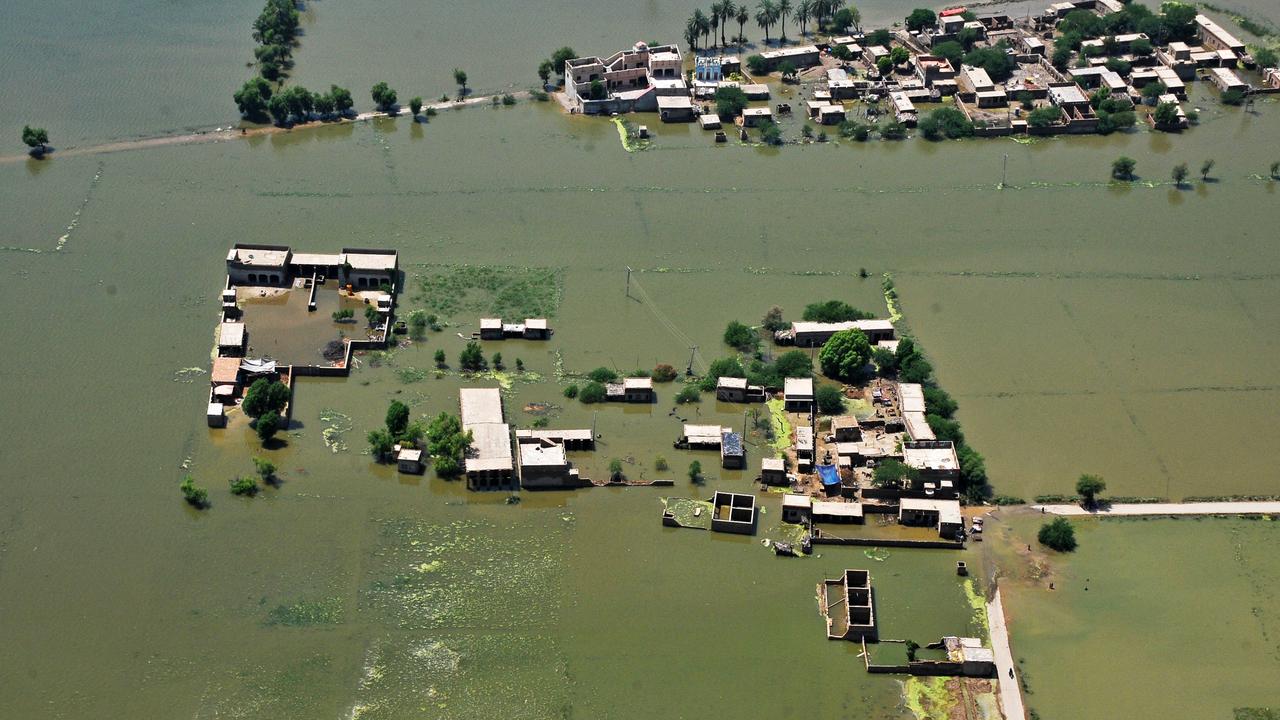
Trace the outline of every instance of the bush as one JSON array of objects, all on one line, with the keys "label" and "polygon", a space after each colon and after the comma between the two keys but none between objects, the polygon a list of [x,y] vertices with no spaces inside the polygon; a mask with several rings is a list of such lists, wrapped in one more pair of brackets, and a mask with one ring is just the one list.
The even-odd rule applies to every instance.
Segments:
[{"label": "bush", "polygon": [[503,105],[507,106],[511,106],[516,104],[516,98],[512,94],[508,93],[503,95],[501,101]]},{"label": "bush", "polygon": [[838,415],[843,414],[845,407],[845,397],[839,388],[831,385],[820,385],[815,392],[815,399],[819,413],[827,415]]},{"label": "bush", "polygon": [[579,386],[575,384],[571,384],[565,388],[563,392],[564,396],[569,399],[573,399],[577,397],[579,393]]},{"label": "bush", "polygon": [[1059,552],[1069,552],[1077,549],[1077,543],[1074,532],[1074,528],[1070,522],[1064,518],[1060,517],[1042,525],[1037,536],[1039,543]]},{"label": "bush", "polygon": [[890,140],[900,140],[907,137],[907,129],[904,124],[895,120],[887,120],[879,126],[878,131],[883,139]]},{"label": "bush", "polygon": [[1242,90],[1233,89],[1223,92],[1221,95],[1221,102],[1226,105],[1237,106],[1244,104],[1245,94]]},{"label": "bush", "polygon": [[655,471],[664,472],[668,470],[669,468],[668,462],[664,456],[660,455],[655,457],[654,466]]},{"label": "bush", "polygon": [[1027,119],[1029,126],[1039,128],[1047,127],[1060,123],[1062,113],[1061,109],[1055,106],[1045,106],[1034,110],[1029,113]]},{"label": "bush", "polygon": [[780,145],[783,143],[780,126],[775,122],[767,122],[760,127],[761,138],[764,143],[770,145]]},{"label": "bush", "polygon": [[690,463],[688,471],[688,476],[691,482],[696,483],[700,483],[702,476],[702,468],[700,462],[696,460]]},{"label": "bush", "polygon": [[677,373],[673,366],[669,364],[657,364],[651,374],[652,379],[656,382],[671,382],[677,377]]},{"label": "bush", "polygon": [[840,300],[830,300],[806,305],[802,316],[804,321],[831,323],[836,323],[875,318],[874,314],[862,311]]},{"label": "bush", "polygon": [[790,350],[778,357],[772,366],[780,378],[799,378],[810,377],[813,372],[813,364],[809,354],[801,350]]},{"label": "bush", "polygon": [[254,479],[250,477],[244,476],[230,480],[230,489],[233,494],[239,496],[253,496],[258,492],[259,487]]},{"label": "bush", "polygon": [[617,458],[612,458],[609,463],[608,468],[611,482],[619,482],[625,479],[625,476],[623,472],[623,464],[621,460]]},{"label": "bush", "polygon": [[583,386],[578,394],[578,398],[582,403],[591,404],[601,402],[606,399],[606,390],[604,385],[600,382],[592,381]]},{"label": "bush", "polygon": [[616,380],[618,376],[616,372],[606,367],[601,366],[593,370],[588,373],[588,378],[597,383],[608,383]]},{"label": "bush", "polygon": [[1178,121],[1177,103],[1167,102],[1158,104],[1153,113],[1153,119],[1158,127],[1172,127],[1176,125]]},{"label": "bush", "polygon": [[385,420],[385,425],[388,431],[393,435],[398,436],[403,433],[408,427],[410,416],[410,410],[408,406],[398,400],[393,400],[390,404],[386,413]]},{"label": "bush", "polygon": [[700,402],[701,396],[701,390],[697,385],[691,384],[686,384],[675,397],[675,401],[679,404],[684,404]]},{"label": "bush", "polygon": [[992,498],[992,504],[999,506],[1021,505],[1026,504],[1025,500],[1021,497],[1006,495],[997,495]]},{"label": "bush", "polygon": [[395,443],[395,439],[391,433],[383,428],[378,428],[368,432],[366,437],[370,445],[370,452],[376,462],[384,462],[392,451]]},{"label": "bush", "polygon": [[951,418],[954,414],[958,407],[956,402],[945,390],[935,387],[925,387],[923,393],[926,407],[929,411],[943,418]]},{"label": "bush", "polygon": [[736,320],[728,324],[723,335],[723,340],[725,344],[745,352],[755,349],[759,343],[759,338],[756,332],[750,327]]},{"label": "bush", "polygon": [[887,47],[892,41],[892,37],[890,33],[887,29],[882,28],[874,31],[865,36],[866,46],[883,46]]},{"label": "bush", "polygon": [[876,467],[873,473],[872,483],[878,487],[899,487],[904,478],[915,480],[919,475],[919,471],[909,467],[897,460],[890,459],[882,462]]},{"label": "bush", "polygon": [[840,123],[838,127],[839,134],[843,137],[854,139],[855,141],[862,142],[868,139],[873,128],[869,124],[855,120],[845,120]]},{"label": "bush", "polygon": [[264,483],[270,483],[275,479],[275,475],[277,468],[273,462],[265,458],[255,456],[252,459],[259,476]]},{"label": "bush", "polygon": [[[749,72],[754,75],[759,75],[768,74],[769,70],[769,63],[761,54],[752,54],[746,58],[746,64]],[[717,90],[717,95],[720,93]]]},{"label": "bush", "polygon": [[186,502],[196,508],[201,509],[207,507],[208,497],[207,490],[195,484],[194,477],[189,474],[185,475],[180,485],[180,490]]}]

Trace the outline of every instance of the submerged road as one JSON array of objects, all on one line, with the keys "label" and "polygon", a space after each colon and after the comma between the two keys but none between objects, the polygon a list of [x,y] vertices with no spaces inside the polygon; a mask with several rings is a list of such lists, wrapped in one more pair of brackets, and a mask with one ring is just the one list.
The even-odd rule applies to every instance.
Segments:
[{"label": "submerged road", "polygon": [[1116,516],[1171,515],[1237,515],[1260,514],[1280,514],[1280,501],[1225,501],[1220,502],[1162,503],[1152,503],[1116,504],[1100,510],[1088,510],[1078,505],[1061,504],[1043,505],[1032,505],[1033,509],[1052,514],[1066,516],[1096,516],[1101,517]]},{"label": "submerged road", "polygon": [[995,659],[1000,701],[1005,720],[1025,720],[1026,716],[1021,691],[1020,683],[1016,676],[1016,669],[1010,647],[1000,590],[997,586],[994,597],[987,605],[988,622],[993,652]]}]

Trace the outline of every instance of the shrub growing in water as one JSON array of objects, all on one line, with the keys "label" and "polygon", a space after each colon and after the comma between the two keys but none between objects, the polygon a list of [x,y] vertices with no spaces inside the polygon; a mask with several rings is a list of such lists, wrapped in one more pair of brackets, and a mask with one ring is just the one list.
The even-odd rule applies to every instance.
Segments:
[{"label": "shrub growing in water", "polygon": [[244,476],[230,480],[230,489],[233,494],[239,496],[253,496],[258,492],[259,488],[256,482],[252,477]]},{"label": "shrub growing in water", "polygon": [[186,502],[194,507],[201,509],[206,508],[208,496],[206,489],[195,484],[194,477],[189,474],[185,475],[180,485],[180,490]]},{"label": "shrub growing in water", "polygon": [[578,399],[582,402],[588,404],[596,403],[604,401],[606,397],[606,390],[603,384],[592,380],[582,387],[578,395]]},{"label": "shrub growing in water", "polygon": [[683,387],[674,400],[679,404],[686,404],[696,402],[700,402],[700,390],[697,385],[689,384]]},{"label": "shrub growing in water", "polygon": [[1070,522],[1064,518],[1060,517],[1042,525],[1037,536],[1039,543],[1059,552],[1069,552],[1076,549],[1077,543],[1074,532],[1074,528]]}]

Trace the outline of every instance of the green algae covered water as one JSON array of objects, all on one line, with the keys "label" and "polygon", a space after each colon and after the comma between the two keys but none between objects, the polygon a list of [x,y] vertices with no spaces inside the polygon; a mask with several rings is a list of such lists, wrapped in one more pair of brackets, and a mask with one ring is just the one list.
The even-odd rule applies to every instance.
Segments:
[{"label": "green algae covered water", "polygon": [[[1147,133],[1038,142],[846,143],[782,148],[718,147],[692,127],[657,127],[652,150],[627,154],[609,122],[563,116],[550,103],[444,113],[425,124],[391,121],[199,145],[0,164],[0,206],[7,221],[0,253],[0,296],[13,315],[4,328],[0,530],[0,706],[15,717],[654,717],[901,717],[899,682],[865,674],[853,645],[825,641],[814,586],[850,566],[871,569],[886,630],[921,641],[972,629],[954,560],[981,567],[977,552],[822,550],[819,558],[780,561],[758,541],[773,534],[779,503],[769,497],[755,539],[660,527],[660,497],[749,489],[754,472],[718,471],[712,456],[671,449],[680,421],[668,415],[677,386],[662,387],[654,407],[586,407],[561,397],[567,375],[603,365],[626,370],[717,358],[726,321],[754,322],[775,303],[794,317],[805,302],[834,297],[880,312],[879,272],[893,272],[909,326],[928,351],[999,491],[1026,496],[1068,490],[1079,472],[1102,473],[1113,493],[1178,496],[1280,492],[1268,456],[1277,439],[1277,185],[1263,178],[1280,135],[1276,103],[1264,99],[1250,112],[1219,108],[1202,97],[1204,123],[1177,138]],[[340,380],[302,380],[286,446],[270,452],[284,483],[249,501],[231,496],[226,485],[261,450],[246,427],[208,431],[201,412],[226,247],[247,239],[324,252],[355,245],[398,247],[409,282],[402,309],[437,303],[419,283],[443,266],[529,267],[556,278],[551,342],[487,344],[530,371],[506,392],[507,418],[528,427],[548,403],[550,427],[598,427],[600,449],[571,458],[592,478],[619,457],[632,477],[652,477],[657,454],[667,458],[677,487],[529,494],[516,506],[430,477],[408,479],[369,462],[363,437],[396,398],[421,415],[456,409],[458,376],[431,372],[436,348],[455,359],[479,312],[459,308],[449,328]],[[159,123],[133,102],[62,113],[64,135],[84,143],[199,125],[225,103],[199,104],[239,82],[253,7],[219,6],[204,37],[227,68],[170,66],[182,119]],[[326,13],[352,13],[349,7],[317,2],[297,70],[303,83],[324,83]],[[1215,157],[1217,181],[1178,191],[1163,183],[1172,165]],[[210,488],[213,507],[200,514],[183,506],[176,485],[186,471]],[[706,401],[679,414],[739,428],[743,408]],[[1119,189],[1103,183],[1112,158],[1132,155],[1145,182]],[[1264,678],[1248,674],[1231,707],[1266,704]],[[615,28],[575,45],[603,51],[635,39]],[[1212,545],[1209,523],[1181,522],[1177,536]],[[141,64],[102,58],[131,87]],[[693,458],[710,471],[703,487],[682,479]],[[107,22],[97,52],[125,51]],[[61,92],[48,91],[31,105],[47,118]],[[480,88],[521,80],[490,81],[478,60],[468,65]],[[383,64],[362,52],[355,71],[373,77]],[[1029,661],[1050,657],[1050,643],[1027,640]],[[1009,189],[998,191],[1003,153],[1009,155]],[[401,89],[444,85],[404,76]],[[5,99],[26,92],[6,74]],[[1274,615],[1275,599],[1260,594],[1256,606]],[[1158,551],[1133,539],[1139,558]]]}]

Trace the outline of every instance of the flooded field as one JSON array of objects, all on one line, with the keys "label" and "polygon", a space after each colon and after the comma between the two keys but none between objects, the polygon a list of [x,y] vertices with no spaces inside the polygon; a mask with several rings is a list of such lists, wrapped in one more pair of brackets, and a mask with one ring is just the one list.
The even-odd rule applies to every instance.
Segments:
[{"label": "flooded field", "polygon": [[[1011,629],[1013,650],[1030,689],[1025,702],[1045,720],[1090,716],[1234,718],[1238,708],[1276,708],[1280,703],[1280,608],[1276,594],[1280,578],[1280,539],[1274,519],[1181,519],[1076,521],[1080,547],[1072,557],[1054,555],[1048,560],[1049,574],[1033,582],[1024,575],[1002,586]],[[1033,538],[1040,516],[1015,519],[1011,542]]]},{"label": "flooded field", "polygon": [[[849,566],[871,569],[888,635],[923,641],[970,630],[971,611],[953,568],[963,558],[982,578],[980,552],[819,548],[820,558],[780,561],[759,541],[774,534],[779,500],[768,495],[755,539],[661,527],[661,496],[750,490],[764,438],[748,437],[747,471],[720,471],[713,454],[672,449],[681,420],[742,426],[743,408],[706,399],[669,416],[679,384],[660,386],[655,406],[586,406],[562,397],[563,386],[591,368],[701,367],[728,352],[719,339],[729,319],[755,323],[774,304],[794,318],[805,303],[834,297],[882,313],[879,273],[893,273],[909,326],[927,350],[999,492],[1026,496],[1067,490],[1082,471],[1102,474],[1114,495],[1280,494],[1268,457],[1278,441],[1280,261],[1276,183],[1262,179],[1280,142],[1280,105],[1262,99],[1251,113],[1206,104],[1202,125],[1178,137],[1147,133],[1033,142],[845,143],[780,148],[718,147],[692,127],[656,127],[652,150],[627,154],[609,122],[563,116],[550,103],[446,112],[424,124],[387,121],[203,145],[0,165],[0,299],[34,321],[5,323],[0,503],[0,668],[0,705],[16,717],[594,717],[903,716],[899,681],[865,675],[853,644],[826,642],[813,588]],[[284,482],[251,500],[231,496],[226,484],[263,451],[245,426],[210,432],[203,423],[206,375],[227,246],[239,239],[331,252],[345,246],[398,248],[409,281],[400,309],[439,312],[448,327],[337,380],[300,379],[285,445],[268,452]],[[442,348],[452,365],[485,307],[513,314],[544,309],[557,333],[550,342],[485,343],[528,371],[483,381],[509,385],[504,406],[512,424],[598,428],[599,449],[571,457],[587,477],[603,477],[615,457],[633,478],[650,478],[661,454],[677,487],[524,494],[520,503],[371,463],[364,437],[398,398],[420,416],[456,409],[459,375],[435,372],[432,354]],[[1187,662],[1171,669],[1206,716],[1276,702],[1271,658],[1256,630],[1276,614],[1267,523],[1148,522],[1090,525],[1064,574],[1117,578],[1124,556],[1144,559],[1136,586],[1187,593],[1179,614],[1222,675]],[[39,120],[73,142],[147,134],[226,113],[249,56],[251,5],[190,8],[182,24],[218,26],[166,70],[183,78],[155,109],[143,103],[152,64],[113,56],[129,15],[114,7],[71,57],[13,7],[0,11],[0,58],[22,55],[38,43],[61,64],[33,97],[14,72],[0,82],[5,128]],[[361,5],[315,2],[298,62],[303,83],[346,82],[361,96],[372,78],[447,89],[447,68],[465,64],[479,89],[520,83],[555,45],[607,51],[641,32],[602,15],[577,38],[559,38],[568,8],[511,8],[510,22],[526,21],[508,59],[436,24],[420,53],[411,21],[397,24],[376,54],[359,39]],[[1011,599],[1016,654],[1026,654],[1036,708],[1048,719],[1124,693],[1119,687],[1084,698],[1066,681],[1101,636],[1080,633],[1075,612],[1126,634],[1144,596],[1110,596],[1109,609],[1090,605],[1107,580],[1064,611],[1030,596]],[[1159,580],[1158,572],[1183,573],[1178,557],[1251,606],[1225,608],[1232,626],[1213,638],[1195,607],[1215,600],[1211,585]],[[1216,181],[1177,191],[1165,181],[1174,163],[1217,159]],[[188,471],[209,488],[213,506],[201,514],[182,505],[176,483]],[[1146,642],[1177,643],[1164,624],[1097,661],[1134,661]],[[1132,155],[1144,182],[1120,189],[1104,182],[1112,158]],[[86,64],[125,68],[111,104],[99,99],[102,77],[76,71]],[[305,342],[279,351],[309,353],[335,330],[323,306]],[[458,296],[457,277],[490,278],[495,267],[511,282]],[[641,5],[626,12],[674,17],[653,35],[674,35],[687,12]],[[904,11],[888,2],[863,7],[866,22]],[[684,479],[694,458],[707,470],[704,486]],[[469,6],[456,21],[502,9]],[[391,4],[380,13],[435,13]],[[1009,188],[997,189],[1006,152]]]}]

